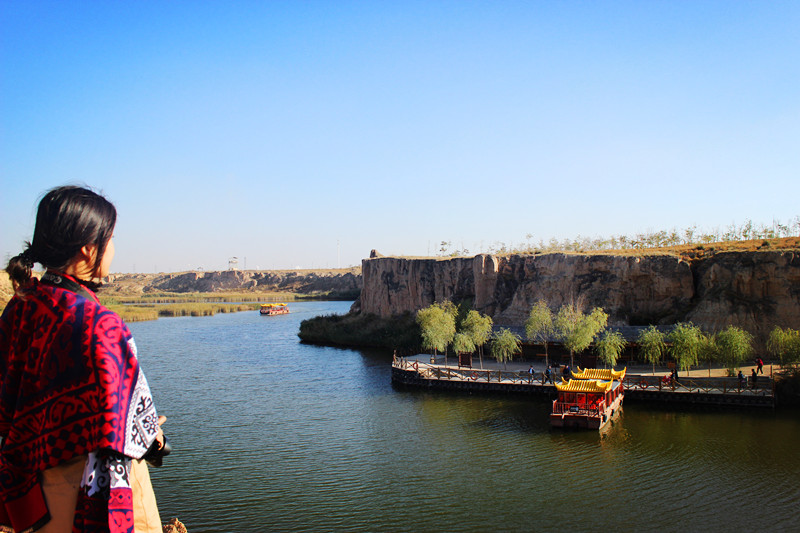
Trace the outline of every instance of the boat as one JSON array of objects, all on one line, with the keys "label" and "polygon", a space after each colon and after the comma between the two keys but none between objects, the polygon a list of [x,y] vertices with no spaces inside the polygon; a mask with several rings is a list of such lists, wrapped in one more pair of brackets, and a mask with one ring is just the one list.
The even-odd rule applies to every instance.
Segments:
[{"label": "boat", "polygon": [[573,428],[601,429],[620,413],[624,396],[624,386],[623,381],[626,370],[616,371],[612,369],[578,369],[578,372],[571,372],[571,379],[565,379],[555,385],[558,392],[558,398],[553,401],[553,408],[550,417],[551,427]]},{"label": "boat", "polygon": [[287,314],[290,313],[286,303],[271,303],[269,304],[261,304],[260,313],[261,315],[268,316]]}]

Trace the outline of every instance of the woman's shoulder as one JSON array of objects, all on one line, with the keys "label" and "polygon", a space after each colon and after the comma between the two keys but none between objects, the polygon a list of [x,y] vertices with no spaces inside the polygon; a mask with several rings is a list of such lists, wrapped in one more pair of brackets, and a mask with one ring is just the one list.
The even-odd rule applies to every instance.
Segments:
[{"label": "woman's shoulder", "polygon": [[90,301],[88,298],[85,305],[92,307],[94,316],[96,317],[98,323],[100,323],[106,328],[118,328],[123,330],[129,334],[127,325],[119,314],[117,313],[98,301]]},{"label": "woman's shoulder", "polygon": [[82,287],[78,292],[61,287],[56,287],[38,284],[49,296],[52,304],[63,312],[68,314],[79,315],[85,323],[90,323],[94,331],[107,331],[111,332],[119,330],[125,337],[130,336],[128,329],[122,318],[115,312],[102,304],[95,293]]}]

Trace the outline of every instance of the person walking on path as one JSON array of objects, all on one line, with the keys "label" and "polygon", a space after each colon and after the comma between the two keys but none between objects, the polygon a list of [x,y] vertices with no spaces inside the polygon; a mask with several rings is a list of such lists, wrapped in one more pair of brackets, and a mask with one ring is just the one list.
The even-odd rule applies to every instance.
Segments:
[{"label": "person walking on path", "polygon": [[761,357],[758,357],[756,361],[757,367],[757,373],[761,373],[763,376],[763,361]]},{"label": "person walking on path", "polygon": [[[144,457],[157,464],[169,449],[160,426],[166,419],[157,414],[147,381],[139,366],[135,341],[122,319],[100,303],[94,292],[100,279],[107,277],[115,251],[113,239],[117,211],[107,199],[87,188],[67,186],[50,190],[39,203],[33,238],[22,253],[10,259],[6,269],[16,292],[0,318],[0,480],[0,524],[17,532],[32,531],[43,533],[77,532],[154,533],[163,530]],[[39,280],[31,275],[35,262],[47,269]]]}]

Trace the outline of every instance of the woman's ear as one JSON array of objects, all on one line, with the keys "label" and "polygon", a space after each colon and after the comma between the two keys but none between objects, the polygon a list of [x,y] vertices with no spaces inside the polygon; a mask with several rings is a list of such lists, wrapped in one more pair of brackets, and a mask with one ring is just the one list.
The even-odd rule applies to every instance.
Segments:
[{"label": "woman's ear", "polygon": [[82,246],[64,273],[70,274],[80,279],[92,278],[95,260],[97,253],[97,244],[90,244]]},{"label": "woman's ear", "polygon": [[98,248],[96,244],[87,244],[82,247],[80,251],[80,259],[84,260],[89,264],[94,264],[94,261],[97,255],[97,248]]}]

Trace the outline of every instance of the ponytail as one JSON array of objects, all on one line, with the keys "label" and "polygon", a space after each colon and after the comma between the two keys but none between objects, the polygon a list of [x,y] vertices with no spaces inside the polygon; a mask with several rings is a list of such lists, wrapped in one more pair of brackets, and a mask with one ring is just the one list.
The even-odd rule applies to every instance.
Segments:
[{"label": "ponytail", "polygon": [[6,268],[8,274],[15,292],[21,288],[26,286],[31,282],[33,267],[35,262],[29,242],[27,249],[18,255],[10,259]]}]

